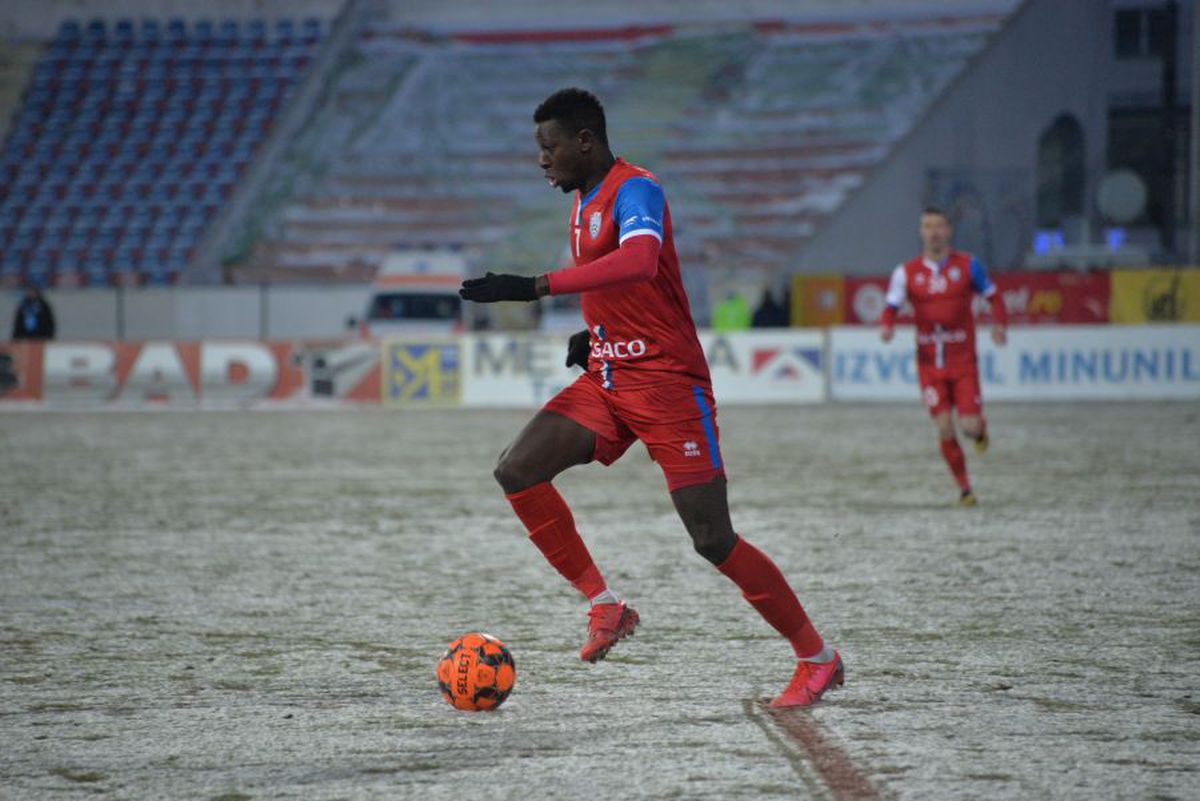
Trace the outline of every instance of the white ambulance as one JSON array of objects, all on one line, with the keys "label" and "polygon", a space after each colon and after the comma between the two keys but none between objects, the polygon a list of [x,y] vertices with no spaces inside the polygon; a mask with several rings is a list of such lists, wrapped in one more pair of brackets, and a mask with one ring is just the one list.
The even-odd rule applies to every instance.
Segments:
[{"label": "white ambulance", "polygon": [[354,322],[365,339],[380,339],[391,336],[414,334],[420,335],[456,333],[463,331],[463,303],[457,292],[467,274],[467,261],[458,253],[434,251],[390,254],[382,264],[371,289],[364,318]]}]

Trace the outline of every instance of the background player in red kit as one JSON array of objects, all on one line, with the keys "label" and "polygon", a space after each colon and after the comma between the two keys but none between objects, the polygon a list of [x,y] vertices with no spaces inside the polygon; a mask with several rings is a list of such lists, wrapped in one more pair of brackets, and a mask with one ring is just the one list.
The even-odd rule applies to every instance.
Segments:
[{"label": "background player in red kit", "polygon": [[922,395],[937,430],[941,452],[960,489],[959,505],[974,506],[976,502],[967,473],[965,456],[957,439],[950,409],[956,410],[962,434],[974,440],[977,452],[985,452],[989,441],[978,376],[972,299],[977,292],[990,300],[993,320],[991,337],[1000,346],[1006,342],[1006,315],[1001,296],[980,261],[970,254],[949,248],[953,228],[945,212],[930,206],[921,215],[920,228],[923,250],[920,256],[897,266],[891,276],[880,336],[885,343],[893,338],[896,313],[907,299],[915,311],[918,377]]},{"label": "background player in red kit", "polygon": [[661,186],[653,174],[613,156],[608,144],[603,108],[593,94],[577,89],[564,89],[547,98],[534,113],[540,166],[549,185],[576,194],[568,230],[574,266],[534,277],[492,274],[464,282],[461,297],[477,302],[530,301],[548,294],[579,293],[587,330],[571,337],[566,364],[583,366],[586,372],[539,411],[501,456],[494,474],[536,546],[559,572],[591,602],[588,638],[579,656],[594,663],[639,624],[638,614],[607,585],[576,529],[570,509],[550,481],[565,469],[595,460],[608,466],[640,439],[664,473],[675,506],[698,552],[738,585],[747,601],[791,644],[799,661],[791,681],[772,706],[803,706],[815,703],[828,688],[842,683],[843,669],[839,654],[823,642],[778,568],[768,557],[735,532],[730,519],[710,376],[682,285],[667,206]]}]

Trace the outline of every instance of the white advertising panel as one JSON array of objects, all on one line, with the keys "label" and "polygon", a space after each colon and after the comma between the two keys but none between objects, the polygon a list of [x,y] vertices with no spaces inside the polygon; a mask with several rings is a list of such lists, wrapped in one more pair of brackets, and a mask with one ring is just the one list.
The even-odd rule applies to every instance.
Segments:
[{"label": "white advertising panel", "polygon": [[726,334],[703,332],[701,338],[713,378],[714,393],[718,403],[753,404],[788,404],[821,402],[826,396],[823,366],[824,358],[824,334],[820,331],[777,331],[751,331]]},{"label": "white advertising panel", "polygon": [[[979,329],[977,339],[979,374],[985,400],[1167,399],[1200,398],[1200,325],[1168,325],[1131,327],[1066,325],[1010,328],[1007,345],[999,347],[992,342],[987,326]],[[830,330],[830,394],[834,400],[918,400],[913,328],[898,327],[892,343],[881,343],[877,328],[837,327]]]},{"label": "white advertising panel", "polygon": [[580,375],[580,369],[565,367],[567,336],[553,336],[532,332],[508,334],[474,334],[462,336],[461,345],[461,403],[465,406],[504,407],[538,407]]},{"label": "white advertising panel", "polygon": [[[721,334],[702,332],[701,341],[709,361],[717,403],[760,404],[821,402],[825,397],[823,370],[823,334],[818,331],[758,331]],[[462,404],[468,406],[537,407],[581,375],[579,368],[565,368],[567,337],[537,333],[468,335],[463,338],[462,379]]]}]

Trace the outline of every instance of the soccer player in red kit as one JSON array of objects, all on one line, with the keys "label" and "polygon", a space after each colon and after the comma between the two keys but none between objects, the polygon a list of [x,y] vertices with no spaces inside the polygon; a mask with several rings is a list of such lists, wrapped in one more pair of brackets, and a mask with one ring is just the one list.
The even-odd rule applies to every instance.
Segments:
[{"label": "soccer player in red kit", "polygon": [[922,255],[896,267],[890,279],[881,329],[882,342],[893,339],[896,314],[907,299],[915,313],[918,378],[923,398],[937,430],[941,452],[960,490],[960,506],[974,506],[976,502],[967,473],[965,456],[957,440],[951,410],[956,410],[961,432],[974,441],[977,452],[985,453],[989,442],[986,421],[983,415],[975,342],[975,325],[972,310],[973,295],[979,293],[990,300],[993,322],[990,336],[1000,346],[1006,342],[1006,315],[1002,299],[981,262],[971,254],[951,249],[952,225],[943,210],[928,206],[921,215],[920,234],[923,246]]},{"label": "soccer player in red kit", "polygon": [[583,375],[544,405],[502,454],[494,474],[534,544],[563,577],[590,601],[588,638],[580,652],[581,659],[594,663],[637,627],[639,616],[607,583],[577,531],[571,511],[551,482],[564,469],[587,462],[614,463],[637,439],[642,441],[664,474],[674,504],[698,552],[739,587],[747,601],[790,643],[799,662],[790,683],[771,703],[775,707],[808,706],[844,679],[841,657],[818,634],[775,562],[734,531],[731,523],[710,376],[681,280],[668,207],[656,176],[611,154],[602,106],[590,92],[567,88],[548,97],[534,112],[540,166],[549,185],[575,195],[569,226],[569,243],[575,265],[537,276],[491,275],[463,282],[462,297],[476,302],[531,301],[546,295],[579,293],[587,329],[571,337],[566,364],[584,367]]}]

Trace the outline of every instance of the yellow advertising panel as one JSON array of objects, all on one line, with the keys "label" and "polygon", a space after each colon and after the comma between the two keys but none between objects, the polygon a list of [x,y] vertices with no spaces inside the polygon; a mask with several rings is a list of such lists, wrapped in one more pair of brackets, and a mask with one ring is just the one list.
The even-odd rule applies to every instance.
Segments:
[{"label": "yellow advertising panel", "polygon": [[822,327],[841,324],[843,320],[844,281],[842,275],[797,275],[793,277],[791,292],[791,325],[795,327]]},{"label": "yellow advertising panel", "polygon": [[1110,322],[1118,323],[1200,322],[1200,269],[1192,268],[1173,269],[1145,269],[1113,270],[1110,303]]},{"label": "yellow advertising panel", "polygon": [[461,395],[460,346],[457,340],[433,341],[396,340],[385,340],[384,347],[382,392],[384,404],[394,406],[417,405],[458,405]]}]

